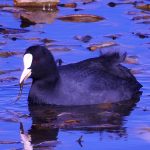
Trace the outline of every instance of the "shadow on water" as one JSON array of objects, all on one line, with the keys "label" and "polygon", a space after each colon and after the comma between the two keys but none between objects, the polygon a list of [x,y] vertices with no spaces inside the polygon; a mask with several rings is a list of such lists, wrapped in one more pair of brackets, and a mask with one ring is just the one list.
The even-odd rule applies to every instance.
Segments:
[{"label": "shadow on water", "polygon": [[[30,140],[33,147],[39,145],[40,147],[41,143],[43,143],[47,141],[57,141],[57,137],[59,133],[60,129],[62,129],[66,131],[76,130],[84,131],[88,133],[95,132],[95,131],[101,133],[105,131],[105,132],[109,132],[115,134],[119,137],[121,138],[123,137],[127,137],[128,134],[125,127],[124,126],[124,120],[126,116],[130,115],[130,114],[136,105],[136,104],[139,100],[139,98],[138,99],[117,103],[107,103],[98,105],[82,106],[73,106],[69,107],[65,106],[60,106],[38,105],[29,105],[29,110],[32,120],[32,125],[30,129],[28,131],[28,136],[29,134],[31,138]],[[82,147],[82,141],[83,140],[79,139],[79,143]],[[21,123],[21,129],[23,132],[23,126]],[[26,143],[25,141],[24,144]]]}]

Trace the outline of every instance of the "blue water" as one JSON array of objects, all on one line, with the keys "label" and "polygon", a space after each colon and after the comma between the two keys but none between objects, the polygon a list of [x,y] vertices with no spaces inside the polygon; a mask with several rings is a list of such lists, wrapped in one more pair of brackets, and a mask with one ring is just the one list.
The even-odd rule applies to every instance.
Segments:
[{"label": "blue water", "polygon": [[[51,43],[57,47],[70,48],[70,51],[53,51],[55,58],[61,58],[65,64],[79,61],[88,58],[97,56],[100,54],[99,50],[92,52],[86,48],[91,44],[112,41],[116,42],[119,46],[102,49],[102,51],[114,49],[118,49],[122,51],[126,51],[129,56],[137,56],[139,64],[123,64],[134,70],[138,70],[138,74],[135,74],[138,80],[143,86],[142,90],[143,92],[139,102],[126,107],[122,106],[115,106],[115,111],[111,108],[105,109],[105,106],[93,108],[75,108],[71,109],[61,108],[34,108],[28,108],[27,99],[28,93],[30,86],[30,80],[28,80],[28,84],[24,86],[23,93],[20,101],[15,102],[19,89],[18,82],[20,77],[21,71],[12,72],[0,75],[0,79],[5,79],[0,84],[0,149],[4,150],[37,149],[44,150],[51,149],[64,150],[71,149],[76,150],[80,149],[91,150],[104,149],[109,150],[125,150],[129,149],[145,150],[149,150],[150,146],[150,103],[149,99],[150,93],[150,88],[149,84],[150,80],[150,37],[150,28],[149,24],[139,23],[138,22],[143,20],[133,21],[132,18],[136,16],[150,15],[150,11],[144,11],[136,8],[131,4],[124,4],[116,5],[116,7],[110,7],[106,4],[113,1],[103,0],[84,5],[82,4],[82,0],[78,0],[78,8],[84,9],[80,11],[76,11],[72,8],[63,8],[59,7],[59,11],[49,13],[56,16],[48,23],[37,24],[26,28],[27,32],[14,34],[4,34],[0,32],[0,42],[7,42],[4,44],[0,44],[0,52],[9,51],[24,52],[27,47],[36,44],[42,44],[42,39],[46,38],[55,41]],[[19,16],[20,12],[15,13],[10,11],[5,11],[0,8],[0,25],[4,28],[18,29],[23,30],[20,26],[21,21]],[[104,20],[92,23],[66,22],[57,19],[58,16],[68,15],[70,14],[90,14],[102,16],[106,19]],[[21,69],[23,68],[22,59],[22,54],[4,58],[0,57],[0,71]],[[77,35],[83,36],[88,35],[92,36],[92,40],[88,43],[84,43],[73,38]],[[78,123],[73,125],[63,126],[64,122],[72,119],[73,121],[80,120],[82,127]],[[51,112],[55,111],[58,116],[57,125],[54,130],[51,126],[54,122],[53,118],[57,117]],[[104,36],[111,35],[114,34],[122,34],[116,41]],[[149,38],[140,38],[132,33],[138,33],[149,34]],[[13,4],[13,0],[1,0],[0,4]],[[80,144],[76,141],[83,135],[83,142]],[[10,77],[16,77],[16,80],[5,80]],[[128,1],[114,0],[113,2],[118,3]],[[21,133],[22,129],[20,123],[22,123],[25,132]],[[129,15],[128,12],[134,12],[136,15]],[[17,41],[13,41],[11,37],[16,37]],[[60,2],[71,2],[71,0],[63,1]],[[145,0],[145,4],[150,2]],[[62,117],[58,117],[61,113]],[[106,123],[110,127],[106,127]]]}]

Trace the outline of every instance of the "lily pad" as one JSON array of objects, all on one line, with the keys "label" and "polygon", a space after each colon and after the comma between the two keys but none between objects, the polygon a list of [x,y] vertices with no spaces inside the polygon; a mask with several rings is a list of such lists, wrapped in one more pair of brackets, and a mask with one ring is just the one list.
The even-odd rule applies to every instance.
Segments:
[{"label": "lily pad", "polygon": [[103,17],[94,15],[86,14],[72,14],[74,15],[69,15],[58,17],[57,19],[68,22],[87,22],[85,23],[92,22],[96,22],[106,19]]}]

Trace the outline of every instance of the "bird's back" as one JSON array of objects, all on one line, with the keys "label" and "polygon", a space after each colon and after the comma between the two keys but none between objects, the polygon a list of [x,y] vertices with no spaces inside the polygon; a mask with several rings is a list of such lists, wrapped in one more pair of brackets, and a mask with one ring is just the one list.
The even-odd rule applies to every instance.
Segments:
[{"label": "bird's back", "polygon": [[110,54],[107,54],[100,57],[94,58],[93,58],[76,63],[62,66],[59,67],[59,71],[61,79],[60,88],[61,86],[61,92],[59,93],[65,93],[63,94],[65,98],[63,102],[64,105],[73,105],[96,104],[100,103],[111,102],[111,103],[130,99],[139,92],[139,90],[141,86],[135,78],[126,67],[120,65],[120,62],[125,58],[121,58],[125,56],[123,56],[118,53],[114,53]]}]

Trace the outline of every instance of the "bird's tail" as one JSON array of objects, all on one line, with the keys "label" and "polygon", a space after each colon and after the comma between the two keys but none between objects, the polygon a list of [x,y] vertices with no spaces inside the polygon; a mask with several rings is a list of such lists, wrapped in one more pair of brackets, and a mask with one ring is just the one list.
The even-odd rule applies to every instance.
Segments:
[{"label": "bird's tail", "polygon": [[100,58],[101,62],[106,65],[110,66],[114,66],[119,64],[123,62],[124,62],[125,59],[127,55],[126,51],[125,53],[115,52],[108,52],[106,53],[101,55]]}]

